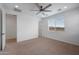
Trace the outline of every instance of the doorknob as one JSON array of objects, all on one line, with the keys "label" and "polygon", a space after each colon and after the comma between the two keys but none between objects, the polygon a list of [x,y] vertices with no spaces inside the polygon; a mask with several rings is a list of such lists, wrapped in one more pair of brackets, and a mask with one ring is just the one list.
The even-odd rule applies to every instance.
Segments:
[{"label": "doorknob", "polygon": [[4,35],[6,33],[1,33],[1,35]]}]

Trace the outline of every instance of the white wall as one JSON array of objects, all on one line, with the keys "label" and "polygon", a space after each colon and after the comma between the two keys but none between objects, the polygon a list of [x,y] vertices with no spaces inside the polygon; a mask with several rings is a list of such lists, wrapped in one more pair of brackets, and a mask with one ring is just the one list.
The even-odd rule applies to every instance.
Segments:
[{"label": "white wall", "polygon": [[17,30],[17,26],[16,28],[17,24],[16,26],[17,22],[16,23],[17,19],[17,16],[15,15],[7,14],[6,19],[6,38],[8,39],[12,39],[16,38],[17,31],[16,33]]},{"label": "white wall", "polygon": [[38,29],[39,19],[35,17],[32,15],[25,13],[20,14],[17,18],[17,39],[18,43],[20,41],[31,39],[39,37],[38,36]]},{"label": "white wall", "polygon": [[[62,41],[73,44],[79,45],[79,8],[75,8],[75,9],[64,12],[63,12],[59,14],[54,15],[46,18],[42,19],[42,21],[40,21],[41,25],[40,24],[41,30],[40,32],[41,32],[40,36],[42,36],[54,39],[61,41]],[[55,17],[56,17],[60,15],[64,15],[65,27],[65,31],[63,32],[49,32],[48,29],[48,20],[53,19]]]}]

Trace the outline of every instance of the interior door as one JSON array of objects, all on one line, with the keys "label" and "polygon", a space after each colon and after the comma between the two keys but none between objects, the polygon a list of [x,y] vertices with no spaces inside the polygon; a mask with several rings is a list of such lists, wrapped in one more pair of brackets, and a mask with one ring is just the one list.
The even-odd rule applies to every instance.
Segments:
[{"label": "interior door", "polygon": [[0,50],[2,50],[2,11],[0,9]]},{"label": "interior door", "polygon": [[6,39],[6,13],[4,9],[0,9],[0,50],[4,50],[6,42],[5,43]]}]

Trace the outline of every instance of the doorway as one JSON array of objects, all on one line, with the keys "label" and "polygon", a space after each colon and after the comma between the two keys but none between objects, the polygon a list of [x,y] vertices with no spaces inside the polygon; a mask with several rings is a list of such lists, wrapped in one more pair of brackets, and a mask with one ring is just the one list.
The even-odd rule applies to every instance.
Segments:
[{"label": "doorway", "polygon": [[17,16],[16,15],[8,14],[6,16],[6,45],[13,43],[16,43],[17,39],[16,40],[17,36]]}]

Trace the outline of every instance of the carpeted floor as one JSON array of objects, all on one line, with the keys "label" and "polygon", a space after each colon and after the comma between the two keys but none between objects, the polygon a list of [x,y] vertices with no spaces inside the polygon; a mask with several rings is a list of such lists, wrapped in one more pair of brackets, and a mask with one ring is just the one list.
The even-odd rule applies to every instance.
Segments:
[{"label": "carpeted floor", "polygon": [[3,54],[1,51],[1,54],[8,55],[75,55],[79,54],[79,46],[73,45],[66,43],[62,42],[47,38],[39,37],[41,38],[37,38],[29,40],[28,40],[18,43],[17,44],[14,40],[13,42],[9,41],[6,46],[5,51],[4,49]]}]

